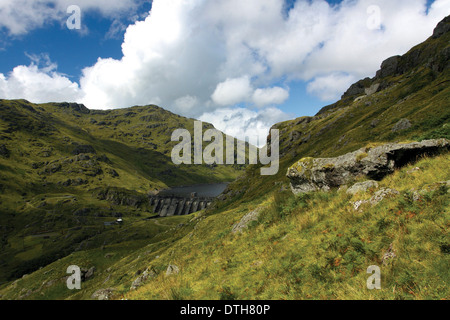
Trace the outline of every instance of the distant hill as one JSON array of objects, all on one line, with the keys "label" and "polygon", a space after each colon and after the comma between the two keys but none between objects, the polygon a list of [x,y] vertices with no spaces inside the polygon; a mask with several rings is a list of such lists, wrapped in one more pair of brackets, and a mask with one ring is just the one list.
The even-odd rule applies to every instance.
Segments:
[{"label": "distant hill", "polygon": [[[87,218],[79,217],[88,213],[105,216],[128,215],[132,206],[135,215],[151,215],[152,211],[147,199],[147,194],[172,186],[214,182],[233,181],[242,171],[244,165],[217,166],[213,165],[174,165],[171,159],[171,150],[178,142],[171,142],[172,132],[176,129],[188,129],[193,134],[194,120],[179,116],[153,105],[105,111],[90,110],[82,105],[74,103],[56,103],[34,104],[24,100],[0,100],[0,225],[2,229],[2,250],[0,256],[0,282],[12,272],[17,275],[51,261],[55,256],[71,252],[78,241],[57,241],[43,248],[39,244],[27,245],[15,245],[13,238],[22,239],[34,234],[58,232],[81,225],[91,225],[80,221]],[[210,123],[203,123],[203,129],[214,128]],[[82,239],[89,237],[83,234]]]},{"label": "distant hill", "polygon": [[[448,153],[418,159],[379,181],[366,184],[366,190],[355,194],[347,192],[350,185],[321,192],[293,195],[286,175],[288,168],[301,159],[337,157],[365,147],[369,149],[390,142],[402,143],[439,138],[450,139],[450,18],[446,17],[436,28],[432,36],[403,55],[386,59],[375,77],[358,81],[334,104],[324,107],[315,117],[303,117],[274,125],[280,132],[280,170],[276,176],[260,175],[261,165],[251,165],[234,181],[211,207],[191,215],[147,220],[138,198],[114,190],[107,193],[106,199],[128,198],[115,206],[107,205],[94,189],[86,192],[78,186],[63,193],[53,191],[61,180],[64,184],[62,170],[70,170],[62,159],[73,159],[80,150],[91,157],[73,165],[77,172],[95,172],[97,166],[101,168],[103,181],[115,181],[106,169],[114,169],[124,179],[124,187],[134,186],[139,190],[161,185],[168,169],[179,173],[168,164],[155,181],[140,166],[145,158],[138,155],[140,143],[155,143],[156,149],[146,148],[143,152],[163,158],[168,152],[164,147],[165,131],[146,138],[136,133],[143,129],[132,119],[144,116],[138,109],[85,113],[68,105],[62,111],[54,112],[58,105],[45,105],[42,112],[22,101],[1,103],[22,110],[8,114],[20,127],[5,120],[6,111],[2,111],[3,146],[0,147],[3,190],[17,190],[14,195],[1,194],[3,236],[1,262],[9,281],[0,287],[0,299],[363,299],[449,299],[449,214],[450,158]],[[66,268],[73,264],[84,268],[89,277],[84,279],[81,290],[71,292],[65,285]],[[381,267],[381,290],[367,290],[368,266]],[[127,217],[124,225],[103,229],[98,225],[119,210]],[[28,188],[21,194],[16,193],[29,182],[40,183]],[[92,159],[96,161],[92,167],[77,164]],[[128,130],[113,126],[120,119]],[[20,132],[20,138],[8,139],[13,132]],[[41,159],[49,153],[55,163]],[[362,183],[368,177],[360,176],[355,182]],[[22,150],[18,142],[24,140],[27,147]],[[46,179],[40,178],[39,171],[45,172]],[[43,188],[39,193],[33,193],[36,187]],[[56,127],[63,134],[53,134]],[[86,175],[81,179],[97,179]],[[123,114],[131,111],[140,115]]]}]

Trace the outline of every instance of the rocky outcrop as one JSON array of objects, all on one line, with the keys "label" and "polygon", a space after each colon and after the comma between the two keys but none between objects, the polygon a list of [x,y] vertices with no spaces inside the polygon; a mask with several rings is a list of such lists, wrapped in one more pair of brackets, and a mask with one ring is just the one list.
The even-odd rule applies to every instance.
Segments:
[{"label": "rocky outcrop", "polygon": [[157,276],[156,272],[151,268],[149,267],[137,278],[134,280],[130,288],[130,290],[134,290],[143,285],[148,279],[153,278]]},{"label": "rocky outcrop", "polygon": [[371,80],[370,78],[366,78],[364,79],[359,81],[350,86],[348,90],[343,94],[341,98],[344,99],[351,96],[356,96],[365,94],[366,90],[366,88],[370,87]]},{"label": "rocky outcrop", "polygon": [[94,148],[90,145],[79,145],[77,146],[76,146],[72,153],[73,155],[86,154],[95,154],[96,152]]},{"label": "rocky outcrop", "polygon": [[386,198],[391,198],[396,196],[400,194],[397,190],[388,188],[383,188],[377,191],[376,191],[374,195],[368,200],[359,200],[355,202],[352,203],[353,207],[356,211],[360,210],[362,206],[368,205],[375,206]]},{"label": "rocky outcrop", "polygon": [[90,111],[87,107],[82,104],[74,103],[69,103],[63,102],[65,103],[60,103],[59,102],[58,107],[66,109],[70,109],[77,112],[85,114],[89,114],[90,112]]},{"label": "rocky outcrop", "polygon": [[401,119],[396,123],[392,129],[393,132],[396,132],[406,130],[412,127],[412,126],[411,122],[407,119]]},{"label": "rocky outcrop", "polygon": [[239,222],[234,225],[232,229],[232,233],[239,233],[243,232],[243,230],[247,229],[249,224],[253,221],[257,221],[259,217],[260,211],[260,209],[256,209],[252,211],[243,216],[243,217]]},{"label": "rocky outcrop", "polygon": [[382,62],[380,70],[376,73],[376,78],[384,78],[390,76],[396,75],[399,71],[399,66],[401,62],[402,57],[397,55],[398,56],[393,56],[387,59]]},{"label": "rocky outcrop", "polygon": [[446,33],[450,31],[450,16],[448,16],[442,20],[436,27],[434,30],[433,35],[432,37],[435,38],[435,39],[440,37]]},{"label": "rocky outcrop", "polygon": [[106,200],[110,202],[115,205],[120,205],[133,207],[138,208],[142,206],[147,204],[148,202],[147,196],[134,191],[121,188],[110,187],[105,189],[98,192],[96,197],[100,200]]},{"label": "rocky outcrop", "polygon": [[393,173],[395,169],[415,161],[421,156],[425,155],[432,156],[440,153],[449,151],[450,147],[450,142],[446,139],[438,139],[434,140],[428,140],[406,144],[394,143],[390,143],[375,147],[368,147],[334,158],[303,158],[287,170],[287,176],[290,180],[291,188],[295,194],[323,190],[327,191],[331,188],[338,187],[350,183],[360,176],[366,176],[370,179],[376,180],[380,180],[387,175]]},{"label": "rocky outcrop", "polygon": [[[401,56],[392,56],[383,61],[374,78],[366,78],[358,81],[350,86],[348,90],[342,95],[341,99],[349,102],[360,96],[369,96],[375,93],[383,90],[393,84],[389,77],[397,76],[409,73],[420,67],[428,68],[437,73],[441,72],[450,66],[450,46],[438,46],[435,42],[429,41],[424,45],[420,45],[413,48],[408,52]],[[450,16],[446,16],[435,28],[431,39],[436,39],[447,36],[450,29]],[[341,105],[335,103],[321,109],[317,115],[320,115],[340,107],[347,106],[347,104]]]},{"label": "rocky outcrop", "polygon": [[92,299],[103,300],[109,300],[112,296],[116,290],[115,288],[109,288],[105,289],[100,289],[94,292],[91,297]]}]

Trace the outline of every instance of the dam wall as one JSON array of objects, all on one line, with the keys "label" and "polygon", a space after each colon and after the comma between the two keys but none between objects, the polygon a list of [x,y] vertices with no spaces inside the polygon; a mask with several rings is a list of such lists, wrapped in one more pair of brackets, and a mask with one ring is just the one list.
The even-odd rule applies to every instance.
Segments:
[{"label": "dam wall", "polygon": [[157,196],[150,196],[150,203],[153,207],[153,213],[157,213],[161,217],[166,217],[178,215],[187,215],[204,209],[208,207],[214,199],[214,197],[184,197],[169,195],[163,196],[165,195]]}]

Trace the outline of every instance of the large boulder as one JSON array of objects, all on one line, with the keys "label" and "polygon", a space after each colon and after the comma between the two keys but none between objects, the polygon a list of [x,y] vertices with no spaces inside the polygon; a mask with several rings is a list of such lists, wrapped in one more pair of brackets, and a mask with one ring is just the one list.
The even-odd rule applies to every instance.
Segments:
[{"label": "large boulder", "polygon": [[437,139],[405,144],[397,143],[390,143],[370,148],[366,147],[350,153],[334,158],[303,158],[288,169],[287,176],[290,180],[292,191],[296,194],[329,189],[350,183],[360,176],[366,176],[373,180],[380,180],[387,175],[393,173],[395,169],[415,161],[421,156],[426,155],[431,156],[450,150],[450,142],[446,139]]}]

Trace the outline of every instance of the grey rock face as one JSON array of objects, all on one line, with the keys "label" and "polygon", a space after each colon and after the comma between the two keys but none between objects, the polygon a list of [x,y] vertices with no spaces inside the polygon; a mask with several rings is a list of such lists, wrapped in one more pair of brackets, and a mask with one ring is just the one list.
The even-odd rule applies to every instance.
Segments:
[{"label": "grey rock face", "polygon": [[400,56],[394,56],[389,58],[382,62],[381,69],[377,72],[376,77],[379,78],[383,78],[394,75],[398,73],[398,68],[401,58]]},{"label": "grey rock face", "polygon": [[448,16],[438,24],[434,30],[433,34],[433,38],[438,38],[444,34],[450,31],[450,16]]},{"label": "grey rock face", "polygon": [[304,158],[289,168],[286,175],[290,179],[291,189],[295,194],[304,193],[321,190],[325,190],[347,184],[359,176],[366,176],[374,180],[380,180],[387,175],[393,173],[395,169],[406,165],[417,160],[418,156],[427,155],[431,156],[450,150],[450,142],[446,139],[438,139],[434,140],[428,140],[406,144],[402,144],[390,143],[372,148],[363,148],[351,153],[346,154],[335,158]]},{"label": "grey rock face", "polygon": [[361,95],[365,94],[366,86],[367,83],[370,82],[370,78],[366,78],[364,79],[359,81],[350,86],[350,87],[342,96],[342,98],[348,97],[350,96]]},{"label": "grey rock face", "polygon": [[401,119],[396,123],[392,129],[393,132],[396,132],[408,129],[412,126],[411,122],[407,119]]},{"label": "grey rock face", "polygon": [[379,90],[380,86],[380,83],[376,83],[370,86],[370,87],[365,89],[365,93],[368,97],[369,96],[375,93]]}]

